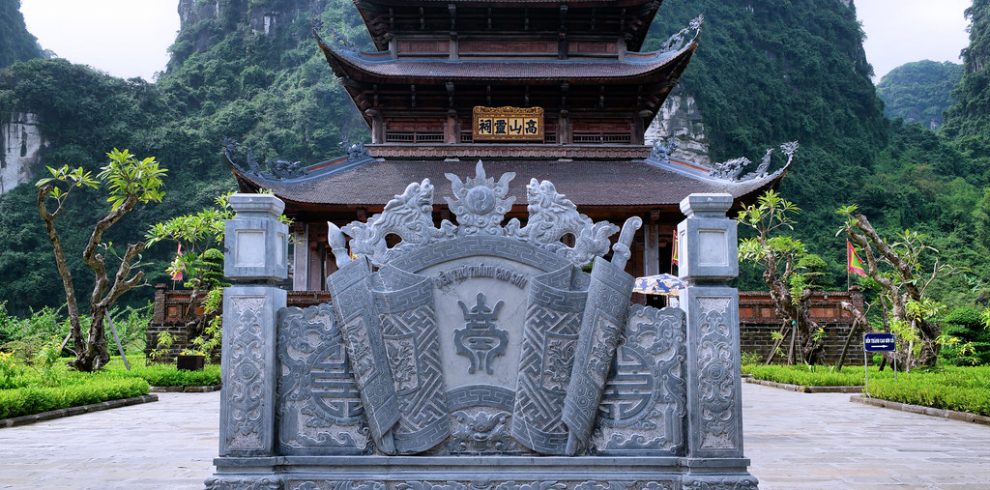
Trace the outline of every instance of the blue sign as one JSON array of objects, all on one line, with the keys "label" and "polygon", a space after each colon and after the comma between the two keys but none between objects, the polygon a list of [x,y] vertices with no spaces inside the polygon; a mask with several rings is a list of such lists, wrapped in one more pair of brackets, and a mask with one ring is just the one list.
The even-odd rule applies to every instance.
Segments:
[{"label": "blue sign", "polygon": [[867,333],[864,337],[864,350],[868,352],[893,351],[895,350],[895,335],[888,333]]}]

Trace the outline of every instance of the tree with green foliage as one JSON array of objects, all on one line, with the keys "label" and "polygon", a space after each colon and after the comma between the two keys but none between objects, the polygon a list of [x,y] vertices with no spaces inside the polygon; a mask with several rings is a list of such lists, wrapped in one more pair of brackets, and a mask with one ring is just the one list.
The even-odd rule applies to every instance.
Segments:
[{"label": "tree with green foliage", "polygon": [[983,158],[990,156],[990,102],[990,0],[973,0],[972,6],[965,11],[966,18],[970,21],[969,30],[970,45],[962,51],[965,71],[953,95],[956,102],[946,114],[946,123],[943,129],[945,134],[951,138],[967,152]]},{"label": "tree with green foliage", "polygon": [[794,203],[783,198],[775,190],[769,190],[758,198],[757,203],[745,207],[738,215],[739,223],[755,232],[755,236],[742,239],[739,244],[739,257],[741,261],[754,263],[763,269],[762,278],[769,291],[776,312],[783,324],[776,343],[766,361],[771,362],[785,337],[791,337],[787,357],[788,364],[795,364],[799,355],[801,362],[814,365],[822,354],[824,330],[810,315],[810,301],[813,291],[819,287],[815,282],[821,275],[826,265],[822,258],[808,252],[806,246],[799,240],[782,232],[788,230],[793,231],[794,215],[800,211]]},{"label": "tree with green foliage", "polygon": [[939,276],[952,270],[939,260],[939,252],[928,244],[926,235],[910,230],[904,230],[892,241],[882,237],[864,214],[858,212],[858,206],[851,205],[839,208],[838,213],[845,221],[838,233],[847,235],[849,240],[860,247],[866,262],[866,271],[879,296],[883,311],[882,322],[884,331],[893,333],[901,340],[897,350],[885,353],[888,360],[893,361],[895,357],[899,366],[907,370],[917,367],[931,367],[937,362],[940,347],[941,331],[937,319],[944,309],[944,305],[930,297],[927,290]]},{"label": "tree with green foliage", "polygon": [[20,11],[20,0],[5,0],[0,3],[0,68],[6,67],[12,63],[42,56],[42,51],[37,42],[36,38],[27,31],[23,16]]},{"label": "tree with green foliage", "polygon": [[[128,291],[142,284],[144,273],[140,271],[141,255],[147,243],[143,241],[129,243],[122,255],[118,255],[111,242],[104,240],[104,234],[140,204],[159,202],[163,199],[163,178],[167,172],[154,157],[138,159],[127,150],[114,150],[107,154],[109,161],[96,177],[81,167],[70,168],[67,164],[57,168],[47,167],[51,176],[37,181],[37,207],[52,246],[57,268],[64,290],[71,334],[76,356],[70,365],[82,371],[97,371],[109,361],[104,324],[110,310],[119,298]],[[107,189],[110,208],[95,224],[82,252],[83,263],[92,271],[95,281],[89,302],[89,330],[87,338],[83,337],[74,279],[56,222],[65,209],[72,195],[85,188],[95,189],[104,185]],[[111,278],[106,261],[113,255],[118,268]]]},{"label": "tree with green foliage", "polygon": [[234,213],[229,206],[229,193],[216,198],[214,207],[206,208],[194,213],[178,216],[152,226],[147,235],[149,246],[165,240],[173,241],[186,246],[183,254],[177,255],[166,271],[174,277],[178,273],[189,274],[183,285],[192,290],[190,305],[194,309],[198,306],[203,306],[203,314],[194,316],[186,325],[187,335],[200,354],[210,355],[214,349],[219,347],[220,337],[220,316],[223,288],[229,285],[223,276],[224,254],[221,249],[224,239],[225,221],[233,218]]}]

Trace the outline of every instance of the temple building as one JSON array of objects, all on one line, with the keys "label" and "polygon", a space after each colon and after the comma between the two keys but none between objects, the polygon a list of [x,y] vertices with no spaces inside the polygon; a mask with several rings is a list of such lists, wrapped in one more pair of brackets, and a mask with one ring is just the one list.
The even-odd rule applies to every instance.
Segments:
[{"label": "temple building", "polygon": [[[337,35],[322,37],[315,28],[318,46],[370,129],[371,143],[353,145],[346,156],[306,166],[281,162],[260,164],[250,157],[239,161],[231,144],[225,153],[242,192],[270,189],[287,204],[285,212],[293,221],[292,290],[324,291],[327,276],[336,269],[327,244],[327,220],[340,226],[375,215],[407,183],[429,178],[439,196],[452,194],[446,174],[474,177],[477,160],[483,160],[489,175],[516,172],[508,193],[518,197],[507,217],[526,218],[526,187],[531,179],[548,180],[590,218],[621,223],[629,216],[638,215],[645,221],[633,245],[632,272],[638,276],[670,271],[673,229],[682,216],[677,204],[690,193],[731,193],[739,203],[749,202],[784,176],[797,145],[784,145],[776,165],[771,151],[757,165],[744,158],[708,165],[676,159],[676,140],[669,137],[647,147],[643,136],[698,49],[702,23],[700,18],[678,31],[656,51],[640,51],[661,0],[401,0],[354,0],[377,50],[363,53]],[[451,219],[445,201],[433,202],[435,220]]]}]

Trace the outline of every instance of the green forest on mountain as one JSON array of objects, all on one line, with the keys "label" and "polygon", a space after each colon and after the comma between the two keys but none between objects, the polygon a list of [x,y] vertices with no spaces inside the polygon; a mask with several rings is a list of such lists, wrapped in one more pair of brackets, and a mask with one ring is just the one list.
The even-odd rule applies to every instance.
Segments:
[{"label": "green forest on mountain", "polygon": [[[923,232],[958,273],[944,277],[935,289],[937,297],[951,306],[971,305],[990,289],[990,269],[985,258],[990,251],[990,175],[986,164],[990,149],[990,96],[986,63],[990,48],[990,0],[976,0],[970,12],[973,27],[962,78],[941,132],[885,118],[862,44],[864,36],[853,9],[838,0],[666,0],[658,14],[644,49],[654,49],[698,14],[706,16],[702,45],[681,82],[699,101],[714,160],[745,156],[757,160],[767,148],[795,139],[803,144],[793,169],[785,179],[780,192],[802,208],[794,234],[828,262],[827,287],[846,288],[844,238],[834,236],[842,223],[835,209],[854,202],[881,229],[890,233],[906,228]],[[97,169],[111,148],[128,148],[138,156],[155,155],[169,170],[164,204],[143,208],[126,219],[110,238],[118,243],[143,235],[150,224],[208,206],[217,195],[236,186],[220,159],[220,141],[227,135],[253,148],[260,160],[277,158],[313,163],[342,153],[339,142],[367,140],[367,130],[317,48],[309,30],[314,18],[370,49],[366,30],[350,0],[220,0],[220,18],[205,16],[185,23],[172,47],[169,67],[156,83],[118,79],[63,60],[45,59],[17,13],[17,1],[9,1],[16,15],[0,7],[0,66],[11,65],[0,71],[0,115],[27,111],[40,115],[49,144],[45,164],[76,164]],[[0,198],[0,300],[15,314],[64,301],[36,206],[34,186],[24,185]],[[74,206],[63,220],[78,233],[64,235],[68,247],[78,247],[88,236],[88,226],[99,211],[96,206]],[[147,253],[149,282],[163,281],[165,264],[174,251],[159,247]],[[279,11],[279,24],[271,35],[260,34],[248,26],[253,14]],[[751,269],[739,281],[743,289],[762,287]],[[150,287],[131,294],[128,301],[143,302],[151,298]],[[78,196],[83,201],[100,199],[96,193]]]},{"label": "green forest on mountain", "polygon": [[963,73],[962,65],[950,62],[938,62],[924,60],[905,64],[896,68],[883,77],[877,87],[878,95],[884,103],[884,112],[887,117],[893,119],[899,118],[910,124],[917,124],[936,129],[944,123],[944,114],[953,103],[952,93],[959,83]]}]

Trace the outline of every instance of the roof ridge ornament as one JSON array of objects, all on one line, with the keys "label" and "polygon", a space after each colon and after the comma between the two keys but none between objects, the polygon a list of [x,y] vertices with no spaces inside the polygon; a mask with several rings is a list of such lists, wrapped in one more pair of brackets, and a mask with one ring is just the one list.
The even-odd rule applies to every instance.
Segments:
[{"label": "roof ridge ornament", "polygon": [[[453,197],[445,198],[458,223],[443,220],[439,228],[435,227],[433,219],[433,186],[428,179],[409,184],[403,193],[394,197],[385,207],[382,213],[374,215],[364,223],[355,221],[339,229],[330,222],[328,239],[339,264],[344,256],[368,257],[374,265],[381,266],[413,249],[443,241],[478,236],[497,236],[525,241],[564,257],[577,266],[609,253],[611,243],[608,238],[619,231],[619,227],[607,221],[595,222],[577,211],[577,206],[557,191],[551,182],[532,179],[527,187],[529,219],[525,227],[515,217],[503,226],[504,217],[511,209],[516,197],[508,195],[508,185],[515,176],[514,172],[506,172],[497,181],[486,174],[483,164],[479,159],[473,177],[462,178],[449,173],[444,176],[451,182]],[[402,241],[389,248],[386,239],[390,235],[398,236]],[[344,235],[351,237],[349,254],[344,248]],[[561,240],[568,235],[573,236],[574,246],[569,246]],[[640,219],[635,216],[626,222]]]},{"label": "roof ridge ornament", "polygon": [[704,15],[702,14],[691,20],[688,26],[673,34],[662,46],[660,52],[671,52],[683,50],[689,44],[697,41],[701,34],[704,23]]},{"label": "roof ridge ornament", "polygon": [[[775,149],[769,147],[755,171],[742,175],[743,170],[753,162],[747,158],[742,157],[712,164],[707,176],[719,179],[738,182],[767,178],[769,174],[768,170],[772,163],[772,159]],[[778,147],[787,159],[783,167],[774,172],[774,175],[786,169],[792,164],[794,156],[799,148],[799,143],[795,141],[782,144]]]},{"label": "roof ridge ornament", "polygon": [[451,211],[458,218],[457,236],[478,234],[499,236],[503,234],[502,224],[505,214],[509,212],[516,198],[508,195],[508,184],[517,176],[513,171],[502,175],[497,183],[494,179],[486,175],[482,161],[478,160],[475,170],[475,177],[467,177],[463,183],[457,175],[449,173],[444,174],[451,184],[452,191],[455,198],[447,197],[445,199]]}]

